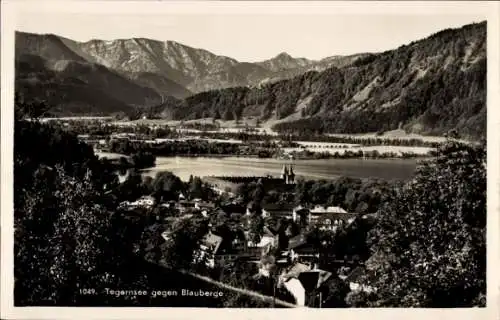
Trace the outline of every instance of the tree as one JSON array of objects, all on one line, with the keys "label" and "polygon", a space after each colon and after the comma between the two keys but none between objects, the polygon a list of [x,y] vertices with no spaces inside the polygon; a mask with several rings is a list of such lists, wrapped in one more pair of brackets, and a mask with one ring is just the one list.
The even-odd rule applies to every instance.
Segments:
[{"label": "tree", "polygon": [[336,277],[332,277],[333,279],[328,281],[318,289],[323,292],[323,298],[324,302],[321,307],[328,308],[336,308],[347,307],[345,299],[349,292],[349,288],[347,284],[343,281]]},{"label": "tree", "polygon": [[216,109],[215,108],[213,115],[213,119],[215,123],[215,120],[217,120],[221,118],[219,111]]},{"label": "tree", "polygon": [[256,213],[251,216],[250,221],[250,237],[252,242],[256,243],[260,242],[263,232],[265,224],[264,225],[264,220],[261,215],[260,215]]},{"label": "tree", "polygon": [[252,185],[253,192],[252,195],[252,199],[254,202],[255,203],[260,205],[266,193],[265,192],[264,186],[261,180],[259,180],[256,184]]},{"label": "tree", "polygon": [[22,95],[15,93],[15,118],[19,120],[26,118],[37,119],[41,117],[49,111],[50,107],[45,101],[36,99],[27,103]]},{"label": "tree", "polygon": [[189,191],[191,198],[204,198],[203,185],[201,180],[199,177],[195,177],[189,184]]},{"label": "tree", "polygon": [[486,291],[486,151],[485,146],[468,145],[453,141],[449,141],[439,148],[435,159],[418,167],[415,177],[379,212],[381,220],[372,231],[369,240],[373,243],[372,252],[382,256],[370,267],[377,276],[372,279],[367,277],[368,282],[377,289],[377,296],[374,302],[364,302],[370,306],[427,307],[470,307],[480,302]]},{"label": "tree", "polygon": [[137,169],[142,169],[150,167],[153,167],[155,164],[156,157],[149,152],[138,151],[138,152],[133,154],[131,158],[134,166]]},{"label": "tree", "polygon": [[118,196],[119,200],[124,201],[134,201],[140,197],[145,194],[146,189],[143,187],[143,183],[141,174],[135,170],[131,170],[125,181],[118,187]]},{"label": "tree", "polygon": [[221,118],[225,121],[229,121],[234,119],[233,113],[228,109],[226,109],[223,114],[223,118]]},{"label": "tree", "polygon": [[178,198],[179,193],[183,191],[183,184],[179,177],[175,176],[172,172],[165,171],[167,172],[161,172],[157,173],[153,183],[154,195],[158,200],[174,200]]},{"label": "tree", "polygon": [[189,269],[193,268],[193,259],[196,252],[199,249],[199,245],[201,240],[208,230],[208,226],[206,222],[195,219],[182,219],[173,228],[171,235],[171,240],[166,242],[162,246],[162,253],[161,264],[166,267],[174,270],[179,269]]},{"label": "tree", "polygon": [[110,266],[109,252],[111,216],[99,202],[99,194],[92,180],[90,170],[83,180],[68,176],[60,165],[53,168],[41,166],[35,173],[35,182],[32,189],[28,190],[23,194],[15,195],[24,199],[24,205],[15,209],[15,221],[15,287],[16,305],[50,305],[75,304],[85,298],[79,293],[79,288],[94,288],[100,291],[114,279]]}]

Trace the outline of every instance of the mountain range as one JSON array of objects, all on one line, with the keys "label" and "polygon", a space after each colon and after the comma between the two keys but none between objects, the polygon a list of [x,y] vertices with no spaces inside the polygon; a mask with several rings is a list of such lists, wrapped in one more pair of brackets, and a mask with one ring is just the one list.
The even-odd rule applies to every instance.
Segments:
[{"label": "mountain range", "polygon": [[484,136],[486,129],[486,22],[469,24],[461,28],[443,30],[424,39],[382,53],[365,53],[349,56],[332,56],[318,61],[292,57],[284,52],[271,59],[255,63],[243,62],[171,41],[164,42],[141,38],[79,42],[54,35],[42,35],[16,32],[16,91],[29,99],[43,99],[48,101],[52,114],[108,114],[138,110],[169,119],[182,120],[210,117],[228,120],[255,119],[280,131],[301,131],[357,133],[403,129],[424,134],[441,134],[453,128],[464,135],[473,137]]},{"label": "mountain range", "polygon": [[[264,82],[270,82],[292,77],[311,69],[324,69],[332,65],[345,63],[345,59],[332,57],[319,61],[314,61],[301,58],[293,58],[284,52],[271,59],[256,63],[240,62],[234,59],[214,54],[206,50],[193,48],[173,41],[163,42],[144,38],[120,39],[112,41],[94,40],[79,42],[51,34],[44,35],[16,32],[16,82],[19,92],[31,95],[43,96],[57,110],[63,113],[74,113],[87,112],[94,113],[127,110],[134,106],[146,106],[159,104],[168,97],[184,98],[195,93],[216,89],[241,86],[254,86]],[[82,92],[72,99],[73,94],[69,93],[64,97],[55,97],[44,93],[60,88],[72,92]],[[82,99],[87,95],[86,91],[95,92],[96,98]],[[355,60],[357,56],[352,56],[349,60]]]}]

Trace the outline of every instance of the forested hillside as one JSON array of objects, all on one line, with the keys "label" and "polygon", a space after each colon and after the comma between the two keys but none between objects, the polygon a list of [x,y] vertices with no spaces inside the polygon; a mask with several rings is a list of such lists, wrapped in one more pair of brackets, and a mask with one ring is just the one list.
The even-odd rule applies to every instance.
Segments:
[{"label": "forested hillside", "polygon": [[144,106],[161,103],[161,96],[152,89],[140,86],[98,64],[70,60],[48,61],[39,56],[24,54],[17,57],[16,62],[16,70],[15,91],[29,101],[45,101],[50,107],[50,113],[55,115],[88,114],[109,114],[122,111],[127,112],[133,110],[132,106]]},{"label": "forested hillside", "polygon": [[449,29],[391,51],[365,56],[342,68],[333,67],[321,72],[308,72],[289,80],[283,80],[251,89],[242,87],[210,91],[191,96],[184,100],[171,101],[164,106],[163,116],[175,119],[191,119],[210,116],[227,120],[255,117],[275,124],[274,128],[279,131],[309,131],[339,133],[353,133],[376,132],[403,128],[408,131],[425,134],[442,134],[452,129],[467,137],[485,136],[486,122],[486,22],[464,26],[459,29]]},{"label": "forested hillside", "polygon": [[448,29],[396,49],[376,54],[362,54],[345,57],[335,56],[318,61],[290,57],[284,53],[260,63],[246,63],[170,41],[162,42],[145,39],[132,39],[109,41],[94,40],[82,43],[51,35],[37,35],[18,33],[16,39],[16,90],[28,99],[46,100],[55,114],[108,114],[120,111],[137,113],[144,109],[150,115],[149,107],[153,107],[157,116],[177,120],[211,117],[225,120],[256,118],[267,126],[281,132],[336,133],[356,133],[377,132],[399,129],[421,134],[440,135],[454,128],[462,137],[473,138],[484,137],[486,126],[486,22],[467,25],[458,29]]}]

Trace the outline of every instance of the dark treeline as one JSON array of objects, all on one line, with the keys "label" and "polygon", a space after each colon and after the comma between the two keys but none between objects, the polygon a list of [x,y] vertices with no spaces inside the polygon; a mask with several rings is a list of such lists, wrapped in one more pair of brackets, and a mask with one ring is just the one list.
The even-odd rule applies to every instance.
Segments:
[{"label": "dark treeline", "polygon": [[203,123],[196,122],[192,123],[182,123],[180,126],[180,128],[185,129],[189,129],[203,131],[210,131],[219,130],[219,126],[215,123]]},{"label": "dark treeline", "polygon": [[[379,146],[383,145],[400,146],[431,147],[437,147],[440,143],[436,142],[426,141],[424,139],[414,138],[363,137],[349,136],[333,136],[323,133],[327,132],[318,131],[321,126],[314,126],[314,129],[305,129],[300,131],[282,129],[277,136],[264,133],[259,133],[253,132],[249,129],[243,129],[239,132],[224,132],[219,129],[215,130],[202,130],[194,123],[189,129],[201,131],[195,134],[203,138],[224,140],[229,139],[240,140],[244,142],[257,142],[270,144],[277,140],[285,147],[297,147],[296,141],[312,142],[319,142],[345,144],[353,144],[367,146]],[[151,125],[141,124],[126,126],[121,126],[103,122],[98,120],[85,122],[74,120],[75,121],[68,120],[66,129],[76,134],[103,137],[118,133],[133,133],[146,139],[165,138],[169,138],[173,139],[188,136],[195,133],[187,133],[177,130],[166,125]],[[303,121],[314,121],[312,119]],[[205,124],[198,124],[201,126]]]},{"label": "dark treeline", "polygon": [[296,184],[292,193],[284,193],[271,190],[266,193],[261,181],[254,181],[246,183],[238,189],[238,195],[247,200],[260,204],[284,203],[283,204],[292,202],[296,205],[311,206],[317,205],[328,206],[340,206],[350,212],[363,213],[372,213],[377,211],[380,205],[388,200],[394,193],[398,186],[402,185],[403,181],[396,180],[390,181],[375,178],[365,179],[343,177],[333,180],[309,180],[299,179]]},{"label": "dark treeline", "polygon": [[[65,120],[64,122],[68,124],[66,129],[71,132],[78,135],[87,135],[97,137],[106,137],[118,133],[128,133],[149,138],[175,138],[180,136],[176,131],[171,129],[167,125],[150,126],[142,124],[134,125],[125,125],[121,126],[108,123],[97,120],[91,121]],[[56,121],[54,125],[60,125]]]},{"label": "dark treeline", "polygon": [[178,200],[180,195],[184,195],[188,199],[201,199],[205,201],[217,201],[217,194],[212,190],[208,184],[204,182],[198,177],[191,176],[188,182],[184,182],[178,177],[167,171],[157,173],[154,177],[148,176],[144,177],[137,171],[131,171],[125,181],[118,187],[119,201],[133,201],[142,196],[150,195],[155,199],[157,203],[169,201]]},{"label": "dark treeline", "polygon": [[364,213],[372,213],[377,211],[382,203],[386,202],[395,191],[397,187],[404,183],[398,180],[388,181],[380,179],[360,179],[345,177],[330,181],[322,180],[318,181],[304,180],[299,180],[295,189],[295,200],[297,204],[314,205],[341,206],[349,212]]},{"label": "dark treeline", "polygon": [[[36,121],[26,121],[18,117],[17,108],[14,129],[14,302],[15,306],[160,306],[165,304],[165,297],[154,297],[150,294],[119,296],[106,293],[106,288],[118,288],[122,290],[169,290],[192,289],[219,290],[212,286],[180,274],[164,263],[159,265],[146,262],[144,258],[160,249],[161,256],[176,267],[190,264],[193,251],[183,250],[197,245],[195,235],[203,234],[202,225],[190,222],[194,228],[180,227],[186,236],[178,238],[178,246],[166,244],[164,240],[158,242],[163,227],[157,224],[157,237],[150,237],[148,233],[154,220],[147,214],[132,215],[118,208],[119,201],[126,199],[134,200],[143,193],[135,189],[144,186],[146,193],[151,193],[159,199],[172,199],[180,192],[184,191],[192,197],[210,197],[199,178],[194,178],[188,183],[184,184],[172,174],[164,173],[153,179],[142,181],[141,175],[131,174],[124,184],[119,185],[112,165],[107,161],[99,161],[90,147],[65,131]],[[222,307],[225,299],[182,299],[170,300],[178,306],[207,306]],[[93,290],[91,294],[84,294],[80,289]]]},{"label": "dark treeline", "polygon": [[410,139],[400,138],[386,138],[376,137],[370,138],[366,137],[344,136],[346,137],[338,136],[333,136],[318,134],[297,134],[293,135],[282,134],[281,136],[283,140],[304,141],[311,141],[313,146],[315,141],[316,142],[342,143],[347,144],[354,144],[366,146],[403,146],[426,147],[437,147],[440,143],[436,142],[432,142],[414,138]]},{"label": "dark treeline", "polygon": [[366,137],[344,136],[333,136],[316,132],[315,130],[299,132],[294,131],[288,132],[284,131],[277,135],[261,134],[246,132],[233,133],[227,132],[205,132],[201,135],[204,137],[216,139],[234,139],[246,141],[270,141],[277,140],[283,143],[291,143],[290,148],[299,146],[293,142],[300,141],[311,142],[312,146],[315,142],[319,142],[345,144],[353,144],[367,146],[383,146],[385,145],[398,146],[433,147],[437,147],[440,143],[436,142],[426,141],[422,139],[414,138],[409,139],[405,138]]},{"label": "dark treeline", "polygon": [[233,155],[250,156],[269,157],[277,151],[271,148],[262,146],[258,144],[249,144],[243,145],[232,143],[205,141],[207,140],[191,139],[193,140],[179,140],[164,142],[156,144],[149,144],[138,141],[138,142],[126,140],[115,140],[110,142],[110,151],[127,155],[142,152],[151,154],[157,157],[162,156],[164,157],[181,155],[186,156],[217,155]]},{"label": "dark treeline", "polygon": [[399,153],[393,152],[380,152],[376,150],[368,151],[364,151],[360,150],[356,151],[351,150],[347,150],[344,152],[336,152],[332,153],[328,152],[313,152],[305,150],[298,152],[294,151],[289,154],[292,155],[294,159],[353,159],[357,158],[376,159],[391,159],[396,158],[400,159],[423,158],[428,157],[433,155],[435,152],[431,151],[426,154],[420,154],[412,152],[403,152]]}]

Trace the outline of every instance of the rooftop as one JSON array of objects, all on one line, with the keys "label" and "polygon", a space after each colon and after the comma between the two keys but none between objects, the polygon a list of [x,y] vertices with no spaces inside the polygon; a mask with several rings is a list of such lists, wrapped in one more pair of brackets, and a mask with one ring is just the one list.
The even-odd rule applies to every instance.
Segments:
[{"label": "rooftop", "polygon": [[300,263],[297,263],[291,267],[283,276],[283,278],[287,279],[288,278],[298,278],[300,274],[300,273],[311,270],[312,269],[308,266],[304,264]]},{"label": "rooftop", "polygon": [[292,249],[296,248],[305,244],[307,244],[307,238],[304,234],[300,234],[300,235],[294,237],[289,240],[289,242],[288,249]]},{"label": "rooftop", "polygon": [[328,219],[331,220],[339,220],[348,221],[348,220],[356,218],[358,215],[353,213],[349,213],[345,212],[347,213],[326,213],[320,216],[318,220],[319,223],[323,222]]},{"label": "rooftop", "polygon": [[325,207],[317,205],[309,211],[314,214],[314,213],[318,214],[319,213],[347,213],[347,211],[340,207],[336,206],[331,206]]},{"label": "rooftop", "polygon": [[223,238],[210,232],[203,238],[202,243],[213,250],[213,253],[216,253],[219,247],[222,242]]},{"label": "rooftop", "polygon": [[317,288],[322,284],[329,279],[332,274],[332,273],[324,270],[318,269],[313,269],[315,270],[311,270],[305,271],[299,274],[299,279],[301,282],[304,288],[308,291],[313,290]]}]

